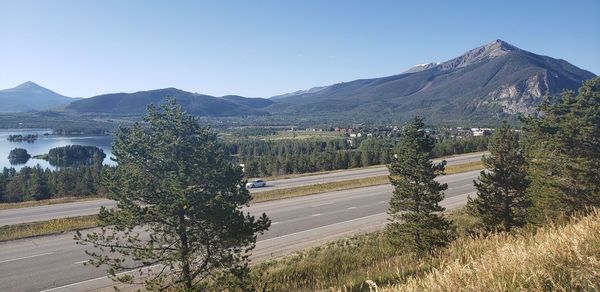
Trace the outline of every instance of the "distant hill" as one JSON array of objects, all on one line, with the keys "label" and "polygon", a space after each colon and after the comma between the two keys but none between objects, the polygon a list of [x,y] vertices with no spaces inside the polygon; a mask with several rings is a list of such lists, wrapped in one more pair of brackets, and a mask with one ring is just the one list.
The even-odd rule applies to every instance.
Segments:
[{"label": "distant hill", "polygon": [[546,94],[557,95],[565,89],[575,90],[586,80],[596,76],[592,73],[579,68],[563,60],[539,55],[520,49],[501,40],[496,40],[483,46],[471,50],[460,56],[445,62],[424,64],[412,68],[402,74],[386,77],[351,81],[273,97],[276,103],[268,108],[272,113],[287,114],[347,117],[359,119],[378,118],[407,119],[417,114],[425,116],[430,123],[485,121],[495,122],[505,118],[513,118],[518,114],[531,114]]},{"label": "distant hill", "polygon": [[140,114],[146,112],[146,106],[151,103],[157,105],[161,104],[165,101],[167,96],[174,97],[181,106],[191,114],[207,116],[223,116],[264,115],[269,113],[262,109],[274,103],[271,100],[259,98],[247,98],[239,96],[232,96],[217,97],[193,93],[174,88],[168,88],[130,93],[118,93],[101,95],[77,101],[72,103],[66,107],[66,110],[83,113],[135,114]]},{"label": "distant hill", "polygon": [[5,113],[12,112],[41,111],[64,106],[77,99],[64,96],[43,87],[31,81],[28,81],[14,88],[0,90],[0,112]]}]

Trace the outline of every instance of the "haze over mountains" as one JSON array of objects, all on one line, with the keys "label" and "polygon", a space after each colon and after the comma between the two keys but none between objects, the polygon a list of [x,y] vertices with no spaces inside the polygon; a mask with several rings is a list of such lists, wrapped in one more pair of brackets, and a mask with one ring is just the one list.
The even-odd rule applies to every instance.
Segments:
[{"label": "haze over mountains", "polygon": [[13,88],[0,90],[0,112],[13,112],[36,111],[45,110],[66,105],[78,99],[76,99],[64,96],[43,87],[31,81],[28,81]]},{"label": "haze over mountains", "polygon": [[214,97],[171,88],[125,93],[106,94],[75,101],[30,82],[25,83],[15,88],[0,91],[0,112],[42,110],[61,108],[77,113],[143,114],[148,103],[158,104],[165,101],[165,96],[172,96],[190,113],[208,116],[238,116],[270,114],[292,116],[372,118],[403,120],[418,114],[427,117],[429,122],[496,121],[520,114],[531,114],[546,94],[557,95],[566,89],[575,90],[586,80],[595,77],[593,73],[579,68],[563,60],[535,54],[518,48],[501,40],[495,41],[468,51],[462,55],[445,62],[418,65],[398,75],[378,78],[364,79],[313,88],[276,96],[269,99],[234,96]]},{"label": "haze over mountains", "polygon": [[150,102],[156,105],[163,103],[167,96],[175,98],[179,104],[189,112],[196,115],[213,116],[265,115],[269,113],[262,109],[270,105],[274,102],[273,101],[261,98],[248,98],[234,95],[218,97],[193,93],[174,88],[168,88],[130,93],[118,93],[101,95],[71,103],[65,109],[83,113],[101,113],[124,114],[141,114],[146,111],[146,107]]}]

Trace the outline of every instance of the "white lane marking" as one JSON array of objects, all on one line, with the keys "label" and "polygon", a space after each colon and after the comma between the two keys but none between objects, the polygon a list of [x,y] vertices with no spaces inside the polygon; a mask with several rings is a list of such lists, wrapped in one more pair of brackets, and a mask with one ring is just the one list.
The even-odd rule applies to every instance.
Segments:
[{"label": "white lane marking", "polygon": [[[104,277],[100,277],[83,281],[70,284],[45,290],[41,290],[40,292],[46,292],[60,290],[70,287],[76,286],[78,285],[87,283],[99,280],[108,279],[110,279],[106,276],[102,276]],[[127,271],[115,274],[117,275],[115,276],[119,276],[124,274],[136,272],[140,270],[141,269],[137,269],[135,270]],[[161,266],[159,265],[161,264],[157,264],[152,266],[141,268],[142,269],[152,269],[155,267]]]},{"label": "white lane marking", "polygon": [[46,252],[48,253],[37,254],[23,257],[11,259],[0,261],[0,263],[4,263],[16,261],[26,259],[43,256],[52,254],[55,252]]},{"label": "white lane marking", "polygon": [[[308,232],[312,232],[320,229],[347,223],[364,219],[376,216],[381,216],[387,213],[381,213],[345,221],[331,224],[307,230],[297,232],[281,236],[263,240],[257,241],[257,243],[261,242],[265,242],[269,241],[283,238],[299,234]],[[66,288],[72,287],[83,284],[105,279],[109,279],[105,275],[104,277],[100,277],[83,281],[70,284],[62,286],[40,291],[41,292],[47,292],[65,289]],[[118,276],[126,273],[130,273],[134,271],[128,271],[117,274]],[[151,269],[161,265],[156,265],[147,267]]]},{"label": "white lane marking", "polygon": [[314,215],[310,215],[313,217],[319,216],[322,214],[312,214]]},{"label": "white lane marking", "polygon": [[87,260],[82,260],[84,261],[79,261],[72,264],[77,265],[83,264],[89,261]]},{"label": "white lane marking", "polygon": [[276,225],[280,223],[281,222],[272,222],[271,225]]},{"label": "white lane marking", "polygon": [[[262,240],[258,241],[257,242],[257,243],[262,242],[266,242],[296,235],[309,232],[313,232],[317,230],[334,226],[338,225],[345,224],[356,221],[363,220],[367,218],[375,217],[378,216],[387,215],[387,212],[383,212],[385,213],[380,213],[362,217],[349,220],[345,221],[322,226],[307,230],[300,231],[280,236]],[[442,207],[448,205],[448,201],[443,200],[442,205],[443,203]],[[382,201],[379,203],[386,203],[386,201]],[[467,193],[470,194],[472,193]]]},{"label": "white lane marking", "polygon": [[354,206],[352,207],[346,208],[349,210],[358,208]]},{"label": "white lane marking", "polygon": [[380,201],[379,203],[381,204],[386,203],[388,202],[386,201]]},{"label": "white lane marking", "polygon": [[379,214],[375,214],[363,217],[353,219],[341,222],[331,224],[318,227],[311,229],[296,232],[280,236],[262,240],[258,241],[257,242],[257,243],[262,242],[264,242],[263,243],[268,241],[275,240],[308,232],[313,232],[317,230],[334,226],[348,223],[360,220],[364,220],[364,219],[383,215],[387,215],[387,213],[377,213]]}]

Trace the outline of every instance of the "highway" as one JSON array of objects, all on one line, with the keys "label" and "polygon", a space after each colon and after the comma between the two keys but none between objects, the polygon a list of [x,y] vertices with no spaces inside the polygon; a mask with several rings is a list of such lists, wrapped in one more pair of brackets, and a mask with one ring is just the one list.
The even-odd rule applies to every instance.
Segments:
[{"label": "highway", "polygon": [[[39,221],[43,221],[53,219],[97,214],[101,206],[113,207],[115,203],[107,199],[86,201],[24,208],[0,210],[0,226]],[[258,192],[267,190],[287,188],[331,182],[355,179],[376,176],[388,175],[388,171],[385,166],[335,171],[322,174],[304,176],[293,178],[268,181],[268,187],[257,189],[251,189],[251,192]],[[447,158],[448,165],[463,164],[480,160],[482,153],[473,153]]]},{"label": "highway", "polygon": [[[325,183],[339,181],[356,179],[368,177],[389,175],[389,173],[386,166],[377,166],[371,167],[354,169],[333,171],[321,174],[304,176],[279,180],[267,181],[267,187],[258,189],[251,189],[251,191],[264,191],[274,189],[288,188],[321,183]],[[477,153],[471,153],[452,157],[444,158],[447,161],[447,165],[453,165],[469,163],[481,160],[482,154],[481,152]],[[434,162],[440,162],[444,159],[435,159]]]},{"label": "highway", "polygon": [[[386,222],[386,211],[392,188],[389,184],[371,187],[354,189],[253,204],[245,210],[255,214],[266,212],[273,222],[269,231],[259,237],[256,247],[252,255],[253,261],[280,256],[290,252],[346,236],[380,229]],[[46,289],[53,291],[84,291],[111,286],[111,281],[104,277],[104,270],[82,265],[87,258],[83,251],[84,247],[75,245],[72,233],[62,235],[41,237],[0,243],[0,291],[38,291]],[[441,177],[437,179],[449,185],[443,205],[450,209],[462,206],[466,201],[467,195],[474,193],[473,180],[477,178],[479,171],[472,171],[458,174]]]}]

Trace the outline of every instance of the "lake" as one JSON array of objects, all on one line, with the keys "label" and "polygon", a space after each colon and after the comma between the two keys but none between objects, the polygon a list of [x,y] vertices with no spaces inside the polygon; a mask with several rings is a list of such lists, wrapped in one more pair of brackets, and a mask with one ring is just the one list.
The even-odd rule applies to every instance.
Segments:
[{"label": "lake", "polygon": [[[0,170],[4,167],[13,167],[18,170],[24,166],[28,166],[32,167],[38,164],[44,168],[56,169],[48,161],[33,158],[33,156],[48,153],[49,149],[69,145],[82,145],[95,146],[100,148],[105,152],[106,157],[102,163],[110,165],[116,165],[116,163],[109,158],[113,156],[111,149],[114,136],[110,135],[100,136],[62,136],[50,135],[44,136],[45,133],[51,134],[51,130],[43,129],[0,129]],[[26,164],[16,165],[11,165],[8,158],[9,152],[15,148],[25,148],[32,157]],[[21,142],[11,142],[7,140],[9,135],[27,135],[30,134],[37,134],[38,138],[35,142],[29,143],[25,141]]]}]

